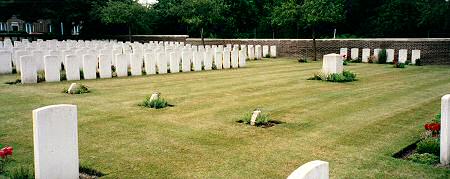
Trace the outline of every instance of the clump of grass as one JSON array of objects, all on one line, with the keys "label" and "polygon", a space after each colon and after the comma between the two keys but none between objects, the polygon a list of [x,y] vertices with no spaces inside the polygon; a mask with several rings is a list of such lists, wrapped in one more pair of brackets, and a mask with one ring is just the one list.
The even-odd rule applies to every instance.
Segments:
[{"label": "clump of grass", "polygon": [[[275,125],[276,124],[280,124],[281,122],[273,120],[269,114],[265,114],[261,113],[256,119],[255,124],[255,126],[260,127],[271,127]],[[247,113],[246,113],[236,122],[251,125],[251,120],[253,113],[251,112]]]},{"label": "clump of grass", "polygon": [[331,74],[327,75],[323,73],[319,73],[313,74],[315,75],[307,80],[319,80],[332,82],[336,82],[340,83],[356,81],[357,80],[356,76],[357,76],[356,74],[350,71],[344,71],[342,74],[338,73]]},{"label": "clump of grass", "polygon": [[434,138],[430,137],[431,138],[427,138],[421,141],[417,144],[417,153],[423,154],[426,153],[433,154],[437,156],[440,155],[440,143],[438,138]]},{"label": "clump of grass", "polygon": [[420,153],[415,153],[413,154],[406,159],[417,163],[432,165],[437,164],[439,161],[439,157],[435,155],[427,153],[419,154]]},{"label": "clump of grass", "polygon": [[308,60],[303,58],[301,58],[297,61],[300,63],[308,63]]},{"label": "clump of grass", "polygon": [[266,58],[271,58],[270,54],[266,54],[265,57]]},{"label": "clump of grass", "polygon": [[82,84],[77,84],[74,90],[71,92],[68,91],[68,88],[64,88],[63,91],[63,93],[74,94],[80,94],[89,93],[90,91],[87,86],[86,86]]},{"label": "clump of grass", "polygon": [[404,63],[395,63],[394,66],[394,68],[406,68],[406,64]]},{"label": "clump of grass", "polygon": [[21,79],[17,79],[14,81],[10,81],[4,83],[7,84],[12,85],[21,83]]},{"label": "clump of grass", "polygon": [[80,173],[82,173],[92,176],[100,177],[105,176],[105,174],[101,172],[96,170],[89,167],[80,165],[79,170]]},{"label": "clump of grass", "polygon": [[33,179],[35,178],[34,173],[29,167],[19,166],[14,168],[9,172],[8,173],[8,177],[11,179]]},{"label": "clump of grass", "polygon": [[38,83],[43,82],[45,82],[45,72],[43,71],[38,71],[37,76],[37,81]]},{"label": "clump of grass", "polygon": [[164,108],[169,106],[168,102],[165,99],[161,98],[156,99],[152,100],[151,101],[151,97],[146,97],[146,98],[143,102],[139,104],[139,106],[143,106],[143,107],[159,109]]}]

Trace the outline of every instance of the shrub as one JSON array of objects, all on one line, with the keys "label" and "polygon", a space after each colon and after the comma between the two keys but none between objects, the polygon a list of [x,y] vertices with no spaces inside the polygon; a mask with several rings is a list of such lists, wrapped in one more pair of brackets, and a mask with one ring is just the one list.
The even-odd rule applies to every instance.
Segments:
[{"label": "shrub", "polygon": [[427,138],[421,141],[417,144],[417,150],[416,148],[417,153],[423,154],[426,153],[433,154],[437,156],[440,155],[440,148],[439,139],[437,138]]},{"label": "shrub", "polygon": [[395,63],[394,66],[394,68],[406,68],[406,64],[404,63]]},{"label": "shrub", "polygon": [[45,72],[41,70],[42,71],[38,71],[37,76],[37,81],[38,83],[43,82],[45,82]]},{"label": "shrub", "polygon": [[[86,86],[82,84],[77,84],[77,85],[74,90],[74,91],[69,94],[78,94],[89,93],[90,91],[87,86]],[[66,88],[64,88],[63,91],[63,93],[69,93],[68,89]]]},{"label": "shrub", "polygon": [[[260,126],[269,125],[271,123],[271,119],[269,115],[267,114],[263,114],[261,113],[259,117],[256,118],[255,124],[256,126]],[[251,122],[251,118],[253,113],[247,113],[237,122],[240,122],[246,124],[250,124]]]},{"label": "shrub", "polygon": [[271,58],[270,54],[266,54],[265,57],[266,58]]},{"label": "shrub", "polygon": [[140,104],[139,105],[139,106],[143,106],[148,108],[152,108],[159,109],[164,108],[170,105],[168,103],[165,99],[161,98],[159,98],[154,100],[150,100],[150,97],[146,97],[146,99]]},{"label": "shrub", "polygon": [[315,75],[307,80],[320,80],[332,82],[341,82],[339,83],[348,82],[356,81],[357,80],[356,76],[358,76],[354,73],[349,71],[345,71],[341,74],[336,74],[338,73],[326,75],[322,73],[314,74]]},{"label": "shrub", "polygon": [[378,57],[378,63],[381,64],[386,64],[387,60],[387,54],[386,49],[383,49],[379,52]]},{"label": "shrub", "polygon": [[441,114],[439,113],[440,114],[436,114],[434,119],[432,121],[435,123],[441,123]]},{"label": "shrub", "polygon": [[300,63],[308,63],[308,60],[303,58],[301,58],[297,61]]},{"label": "shrub", "polygon": [[67,80],[66,73],[65,71],[61,71],[60,76],[60,80],[62,81],[66,81]]},{"label": "shrub", "polygon": [[419,66],[423,66],[422,60],[420,59],[416,59],[415,65]]},{"label": "shrub", "polygon": [[438,157],[435,155],[427,153],[420,154],[418,153],[414,153],[414,154],[408,157],[407,160],[409,160],[418,163],[432,165],[437,164],[439,161],[439,157]]},{"label": "shrub", "polygon": [[347,61],[343,61],[343,65],[346,66],[350,65],[349,64],[349,61],[345,60]]},{"label": "shrub", "polygon": [[411,63],[411,61],[410,60],[406,60],[405,63],[406,65],[410,65]]}]

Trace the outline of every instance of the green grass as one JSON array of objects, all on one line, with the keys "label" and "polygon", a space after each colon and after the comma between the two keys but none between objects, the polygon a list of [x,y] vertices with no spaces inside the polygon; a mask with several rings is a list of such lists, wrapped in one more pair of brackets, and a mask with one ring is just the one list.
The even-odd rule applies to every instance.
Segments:
[{"label": "green grass", "polygon": [[[14,75],[0,76],[0,143],[13,146],[15,160],[10,167],[20,165],[33,165],[32,110],[43,106],[62,103],[78,105],[79,127],[79,155],[81,164],[106,174],[105,178],[284,178],[301,165],[312,160],[324,160],[330,162],[332,178],[448,178],[450,174],[448,169],[437,168],[391,157],[395,153],[418,139],[425,123],[440,111],[440,97],[450,92],[450,68],[446,66],[413,66],[400,70],[394,68],[390,65],[370,64],[355,64],[345,68],[357,73],[359,81],[349,83],[330,83],[306,80],[321,68],[321,62],[299,63],[294,59],[266,59],[261,61],[248,61],[248,68],[215,71],[95,80],[85,80],[81,82],[90,87],[91,93],[80,95],[65,95],[59,91],[73,82],[45,83],[30,85],[8,85],[3,83],[17,79]],[[272,118],[283,123],[270,128],[259,128],[235,122],[245,113],[259,107],[270,114]],[[153,91],[160,91],[164,98],[177,106],[158,110],[148,110],[137,105]]]}]

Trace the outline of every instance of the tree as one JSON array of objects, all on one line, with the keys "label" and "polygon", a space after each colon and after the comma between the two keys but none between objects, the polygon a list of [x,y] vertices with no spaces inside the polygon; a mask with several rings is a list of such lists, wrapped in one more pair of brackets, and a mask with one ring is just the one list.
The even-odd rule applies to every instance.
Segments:
[{"label": "tree", "polygon": [[430,31],[445,32],[450,32],[450,16],[449,18],[450,10],[450,0],[417,0],[417,6],[419,14],[418,21],[418,26],[427,30],[429,35]]},{"label": "tree", "polygon": [[108,24],[126,24],[128,28],[129,41],[131,41],[132,27],[140,25],[145,25],[144,21],[146,20],[146,15],[149,9],[146,7],[138,3],[137,1],[132,0],[130,1],[109,1],[106,6],[100,7],[100,18],[103,23]]},{"label": "tree", "polygon": [[224,12],[228,7],[223,0],[187,0],[182,2],[181,7],[182,8],[181,12],[182,21],[187,24],[191,27],[197,30],[200,29],[200,33],[203,45],[205,45],[204,40],[204,29],[212,26],[225,20],[226,15]]},{"label": "tree", "polygon": [[[278,28],[285,27],[293,25],[295,25],[297,29],[297,33],[298,33],[299,21],[301,20],[300,17],[300,6],[294,1],[296,0],[289,0],[276,7],[274,7],[270,17],[271,25],[274,28]],[[273,38],[275,38],[275,34],[273,34]]]},{"label": "tree", "polygon": [[312,29],[313,46],[314,54],[314,60],[317,60],[316,37],[316,28],[318,25],[326,23],[331,24],[335,24],[344,20],[344,4],[343,0],[305,0],[303,6],[302,4],[301,9],[303,16],[303,20],[306,25]]}]

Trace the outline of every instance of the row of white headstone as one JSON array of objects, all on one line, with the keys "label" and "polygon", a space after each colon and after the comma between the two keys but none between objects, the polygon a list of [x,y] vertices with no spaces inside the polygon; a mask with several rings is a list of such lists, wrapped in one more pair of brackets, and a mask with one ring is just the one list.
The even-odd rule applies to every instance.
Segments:
[{"label": "row of white headstone", "polygon": [[22,83],[37,83],[37,71],[44,71],[46,81],[51,82],[60,81],[61,64],[63,64],[65,69],[67,80],[80,80],[80,70],[83,70],[84,79],[95,79],[99,73],[100,78],[112,78],[112,73],[111,66],[114,66],[118,77],[128,76],[128,69],[131,68],[131,75],[136,76],[141,75],[144,70],[148,75],[157,74],[184,72],[192,71],[191,64],[194,71],[209,70],[213,69],[213,65],[216,69],[229,68],[236,68],[245,66],[247,59],[261,59],[263,55],[276,57],[276,46],[271,46],[269,51],[269,46],[254,45],[232,45],[230,44],[225,47],[223,45],[203,46],[195,46],[181,42],[157,42],[153,41],[144,44],[138,43],[107,41],[52,41],[39,41],[30,43],[26,41],[20,42],[15,42],[16,45],[6,49],[0,50],[0,73],[11,73],[14,66],[21,75]]},{"label": "row of white headstone", "polygon": [[[372,50],[368,48],[364,48],[363,50],[362,48],[362,54],[361,61],[367,63],[371,54],[376,58],[374,59],[378,59],[379,54],[382,49],[374,49],[372,54]],[[359,58],[359,48],[354,48],[350,49],[350,57],[348,54],[348,49],[346,48],[341,48],[340,50],[340,54],[341,56],[346,55],[344,56],[349,57],[354,60]],[[405,63],[408,59],[408,50],[406,49],[400,49],[398,52],[398,62],[401,63]],[[411,53],[411,57],[410,59],[412,64],[415,64],[417,59],[421,59],[421,51],[419,50],[412,50]],[[387,58],[386,62],[390,63],[394,61],[394,59],[395,49],[386,49]]]}]

